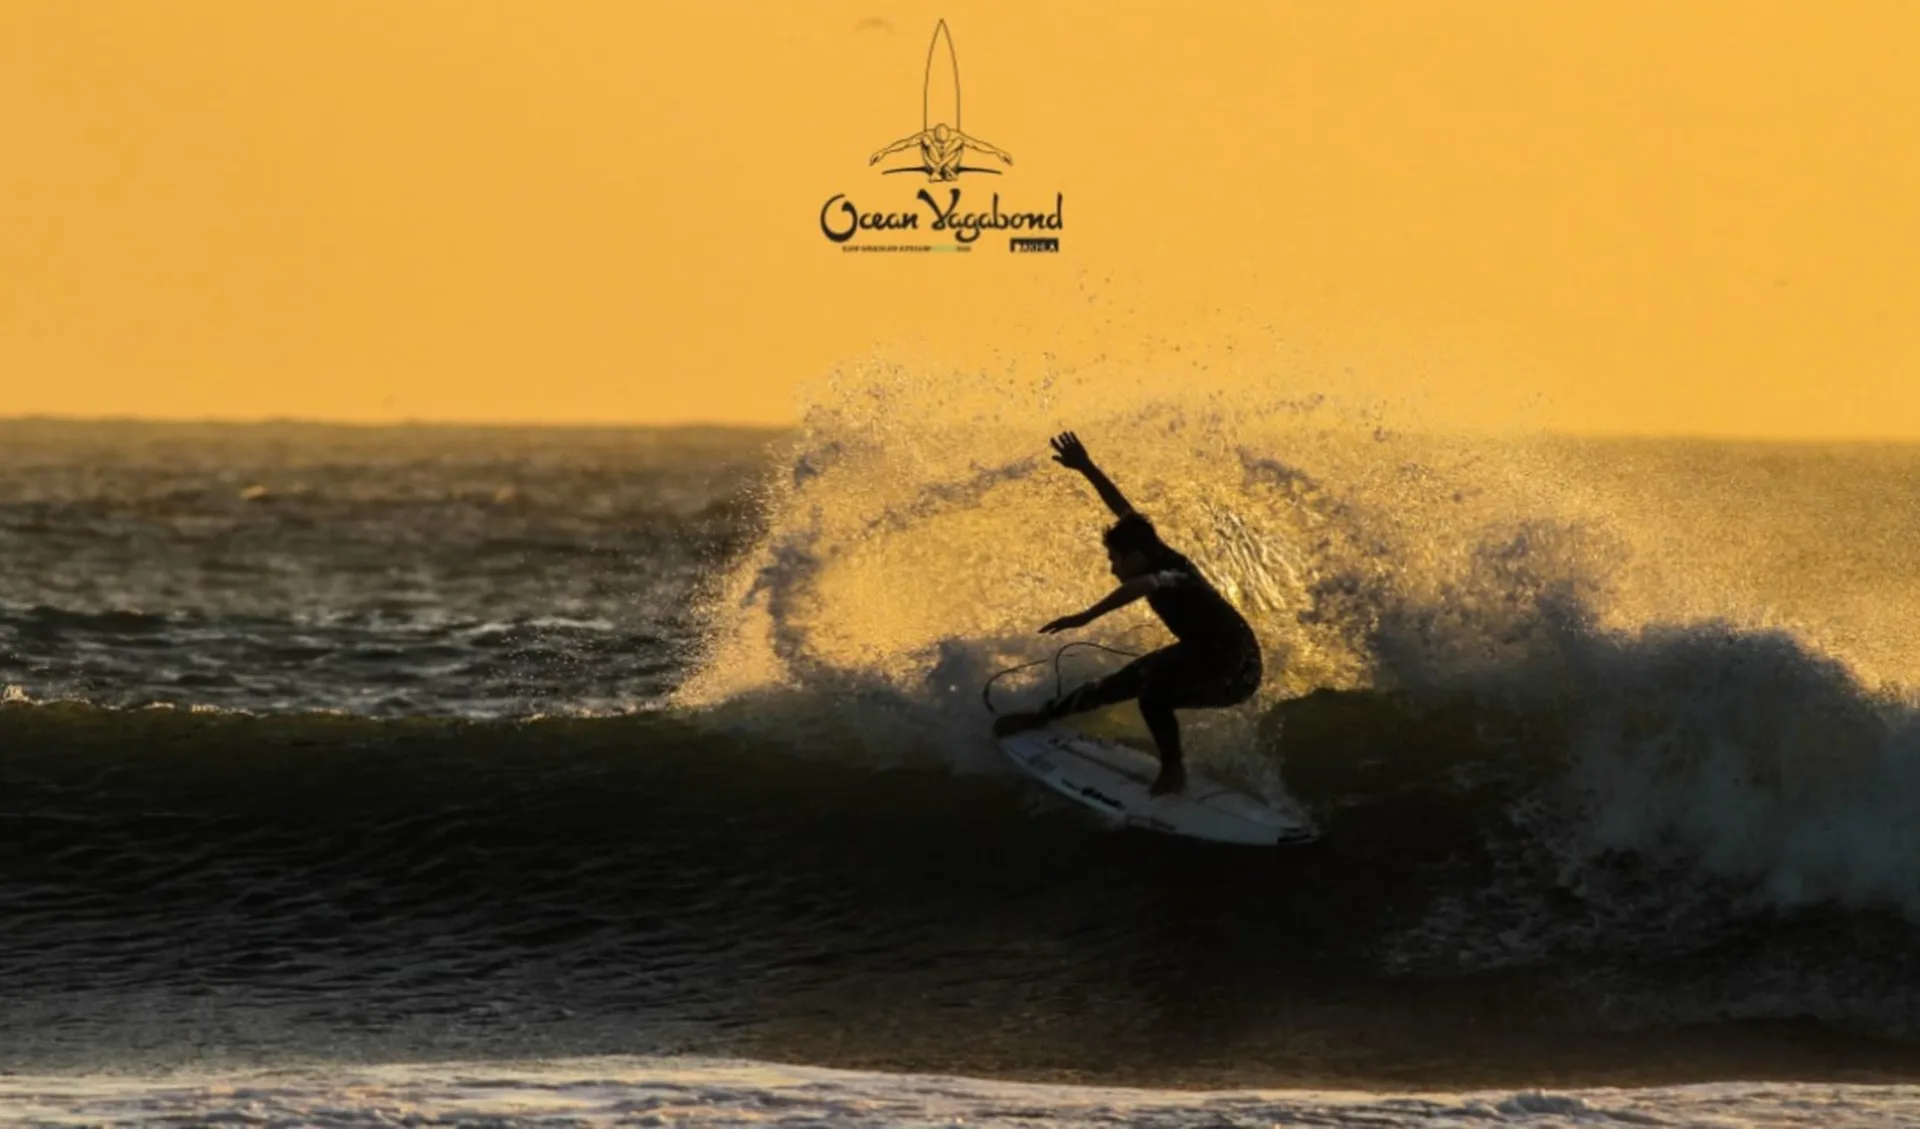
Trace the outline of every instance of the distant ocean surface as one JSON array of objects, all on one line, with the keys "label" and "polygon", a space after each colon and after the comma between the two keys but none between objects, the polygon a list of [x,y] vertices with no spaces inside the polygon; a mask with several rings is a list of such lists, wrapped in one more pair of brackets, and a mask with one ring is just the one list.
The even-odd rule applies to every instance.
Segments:
[{"label": "distant ocean surface", "polygon": [[[1314,847],[1251,851],[1106,829],[1016,774],[987,739],[986,679],[1059,647],[1034,627],[1105,593],[1098,502],[1044,456],[1045,428],[917,417],[845,401],[786,431],[0,422],[0,1119],[34,1123],[497,1124],[1915,1124],[1920,1107],[1920,448],[1429,437],[1341,424],[1298,404],[1232,412],[1167,403],[1074,424],[1119,484],[1249,613],[1267,648],[1270,684],[1248,707],[1187,718],[1197,765],[1254,791],[1285,791],[1312,809],[1327,833]],[[1164,638],[1141,608],[1075,636],[1134,650]],[[996,686],[996,707],[1052,692],[1045,664]],[[1119,659],[1069,651],[1060,677],[1088,678]],[[1138,717],[1120,708],[1087,724],[1135,739]]]}]

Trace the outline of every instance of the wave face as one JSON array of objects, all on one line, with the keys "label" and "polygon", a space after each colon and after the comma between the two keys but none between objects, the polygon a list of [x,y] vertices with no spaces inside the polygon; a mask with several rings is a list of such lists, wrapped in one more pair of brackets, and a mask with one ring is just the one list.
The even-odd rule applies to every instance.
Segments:
[{"label": "wave face", "polygon": [[[1920,523],[1920,451],[1442,438],[1398,434],[1314,400],[1077,405],[1070,416],[1123,489],[1249,613],[1269,653],[1270,685],[1247,707],[1187,718],[1201,769],[1310,804],[1328,832],[1314,848],[1252,852],[1101,829],[1008,770],[985,736],[980,686],[996,670],[1052,654],[1032,627],[1103,593],[1096,502],[1042,457],[1044,428],[948,410],[925,385],[879,373],[845,383],[792,434],[391,432],[9,424],[0,449],[1,648],[0,957],[10,980],[0,1057],[29,1063],[646,1052],[751,1054],[876,1067],[1210,1082],[1616,1080],[1865,1072],[1908,1077],[1920,1013],[1920,883],[1912,812],[1920,802],[1912,575],[1904,554]],[[1127,650],[1161,638],[1140,608],[1083,633]],[[1046,692],[1043,666],[996,692],[1001,705]],[[1087,724],[1137,739],[1125,707]],[[1068,680],[1117,659],[1069,657]]]}]

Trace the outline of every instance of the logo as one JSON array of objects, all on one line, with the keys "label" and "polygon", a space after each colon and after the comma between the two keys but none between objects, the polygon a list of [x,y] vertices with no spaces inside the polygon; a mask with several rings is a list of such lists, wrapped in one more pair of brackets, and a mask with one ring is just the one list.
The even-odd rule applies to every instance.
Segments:
[{"label": "logo", "polygon": [[[1058,252],[1058,234],[1037,235],[1033,232],[1058,233],[1063,227],[1063,194],[1054,192],[1051,210],[1020,210],[1004,205],[999,191],[992,192],[984,207],[966,199],[958,181],[969,174],[1000,176],[1015,163],[1009,152],[962,129],[958,56],[944,18],[936,23],[927,54],[921,101],[921,129],[874,151],[867,163],[870,168],[901,154],[917,154],[920,163],[881,168],[881,176],[920,172],[934,189],[920,188],[910,201],[896,201],[892,209],[868,210],[857,206],[845,192],[833,194],[819,210],[819,228],[826,239],[847,251],[971,251],[984,232],[1009,232],[1008,250],[1015,253]],[[933,237],[905,242],[883,242],[917,236]]]},{"label": "logo", "polygon": [[[1013,158],[995,146],[965,134],[961,128],[961,94],[957,56],[946,24],[943,19],[937,23],[930,43],[923,86],[922,129],[875,152],[868,164],[877,164],[888,156],[917,145],[923,164],[885,169],[884,173],[924,172],[929,181],[946,182],[968,173],[999,174],[1000,170],[989,166],[966,166],[962,162],[969,147],[1010,167]],[[952,123],[943,119],[950,112]]]}]

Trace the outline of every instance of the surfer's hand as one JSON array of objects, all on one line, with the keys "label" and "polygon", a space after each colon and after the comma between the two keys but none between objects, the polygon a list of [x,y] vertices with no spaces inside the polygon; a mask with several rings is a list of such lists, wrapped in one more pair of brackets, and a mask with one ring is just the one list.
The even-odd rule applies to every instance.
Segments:
[{"label": "surfer's hand", "polygon": [[1094,464],[1084,446],[1073,432],[1064,432],[1050,440],[1050,444],[1055,453],[1054,460],[1069,468],[1084,472],[1092,469]]},{"label": "surfer's hand", "polygon": [[1051,634],[1084,626],[1091,620],[1083,613],[1077,613],[1061,617],[1042,626],[1039,630],[1044,634]]}]

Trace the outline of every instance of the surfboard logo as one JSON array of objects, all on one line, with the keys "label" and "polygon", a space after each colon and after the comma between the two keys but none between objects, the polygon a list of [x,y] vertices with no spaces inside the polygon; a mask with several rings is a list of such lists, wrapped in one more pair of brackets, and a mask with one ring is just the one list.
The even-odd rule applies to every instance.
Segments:
[{"label": "surfboard logo", "polygon": [[875,165],[897,153],[916,148],[922,163],[883,169],[883,174],[922,172],[933,182],[951,182],[968,173],[999,175],[1001,170],[990,165],[965,163],[969,151],[1011,167],[1014,158],[999,147],[964,132],[961,119],[961,94],[957,56],[949,30],[943,18],[936,24],[929,48],[923,85],[922,127],[919,131],[895,141],[872,154],[868,165]]}]

